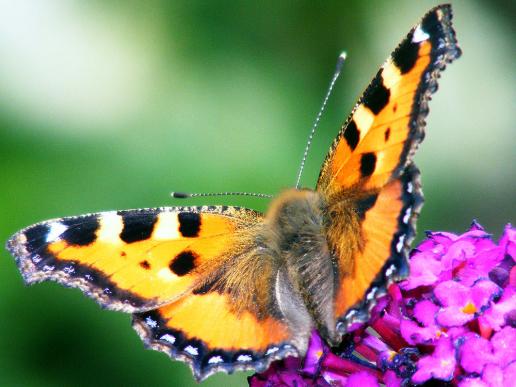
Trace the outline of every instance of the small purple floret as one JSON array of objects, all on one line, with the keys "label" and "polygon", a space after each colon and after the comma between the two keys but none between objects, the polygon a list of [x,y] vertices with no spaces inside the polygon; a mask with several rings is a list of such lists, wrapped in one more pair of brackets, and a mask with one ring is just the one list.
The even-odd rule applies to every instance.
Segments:
[{"label": "small purple floret", "polygon": [[412,381],[416,383],[421,383],[429,380],[433,378],[447,381],[452,380],[456,365],[455,349],[451,340],[444,338],[437,342],[437,344],[432,354],[421,358],[418,362],[417,366],[417,370],[412,377]]}]

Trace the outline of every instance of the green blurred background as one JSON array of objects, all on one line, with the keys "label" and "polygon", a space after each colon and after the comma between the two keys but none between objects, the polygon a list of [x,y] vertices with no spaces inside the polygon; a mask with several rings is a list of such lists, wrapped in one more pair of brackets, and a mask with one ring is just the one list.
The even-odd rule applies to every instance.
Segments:
[{"label": "green blurred background", "polygon": [[[392,49],[435,1],[268,2],[259,4],[245,1],[221,2],[187,1],[72,1],[2,1],[0,8],[0,241],[26,225],[49,218],[106,210],[185,204],[168,198],[172,190],[196,192],[247,191],[274,193],[293,184],[310,126],[319,107],[340,50],[348,51],[348,59],[315,139],[302,182],[312,188],[327,149],[355,101]],[[454,3],[456,31],[465,55],[447,69],[431,104],[427,136],[416,158],[423,175],[426,203],[419,222],[419,239],[424,229],[463,231],[475,217],[497,237],[505,223],[514,220],[515,166],[514,103],[514,1],[463,1]],[[146,351],[130,325],[130,316],[101,310],[96,304],[76,291],[48,283],[26,288],[8,252],[0,251],[0,385],[44,386],[139,385],[196,385],[188,368],[158,352]],[[268,202],[228,197],[188,202],[237,204],[263,210]],[[209,378],[203,385],[242,385],[246,374],[220,375]]]}]

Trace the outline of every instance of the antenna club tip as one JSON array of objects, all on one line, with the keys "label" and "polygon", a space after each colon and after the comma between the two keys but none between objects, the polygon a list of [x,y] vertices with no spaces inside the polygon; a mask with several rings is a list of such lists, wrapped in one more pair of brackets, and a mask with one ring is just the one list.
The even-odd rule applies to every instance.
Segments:
[{"label": "antenna club tip", "polygon": [[342,51],[339,56],[339,60],[344,61],[347,57],[347,53],[346,51]]},{"label": "antenna club tip", "polygon": [[189,196],[189,194],[182,192],[171,192],[171,197],[175,198],[179,198],[183,199],[184,198],[188,198]]}]

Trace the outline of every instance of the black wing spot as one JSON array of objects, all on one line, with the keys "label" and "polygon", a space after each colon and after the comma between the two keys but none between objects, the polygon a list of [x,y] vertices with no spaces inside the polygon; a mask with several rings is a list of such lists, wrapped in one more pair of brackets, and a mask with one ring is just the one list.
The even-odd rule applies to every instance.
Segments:
[{"label": "black wing spot", "polygon": [[192,271],[196,266],[195,259],[196,261],[197,255],[190,251],[183,251],[173,258],[169,266],[171,271],[178,276],[182,276],[186,275]]},{"label": "black wing spot", "polygon": [[344,137],[345,139],[352,151],[354,151],[357,146],[359,141],[360,141],[360,130],[358,130],[356,122],[353,120],[351,120],[346,128],[344,132]]},{"label": "black wing spot", "polygon": [[[444,34],[443,27],[443,23],[438,17],[436,12],[431,12],[426,15],[422,21],[421,26],[422,30],[426,33],[432,37],[440,37]],[[451,10],[449,9],[446,11],[451,12]]]},{"label": "black wing spot", "polygon": [[96,232],[100,226],[99,222],[96,216],[92,216],[85,218],[78,218],[64,219],[59,222],[68,228],[62,233],[61,238],[69,244],[72,245],[85,246],[90,244],[96,240]]},{"label": "black wing spot", "polygon": [[384,134],[384,139],[386,143],[388,141],[390,137],[390,134],[391,130],[389,126],[385,131]]},{"label": "black wing spot", "polygon": [[50,231],[50,227],[46,224],[40,224],[32,227],[25,231],[24,235],[25,235],[27,241],[26,244],[27,250],[32,253],[36,251],[39,248],[46,243],[46,237]]},{"label": "black wing spot", "polygon": [[360,132],[358,129],[354,120],[351,120],[346,128],[344,132],[344,137],[348,145],[351,149],[353,151],[354,151],[359,142],[360,138]]},{"label": "black wing spot", "polygon": [[358,200],[356,206],[356,211],[361,221],[362,220],[366,217],[365,216],[366,212],[370,210],[375,204],[377,200],[379,194],[375,193]]},{"label": "black wing spot", "polygon": [[403,41],[400,45],[394,52],[392,56],[393,62],[400,71],[402,75],[408,72],[414,67],[418,57],[419,48],[419,44],[411,41],[412,35]]},{"label": "black wing spot", "polygon": [[382,70],[380,70],[375,77],[369,86],[366,90],[363,97],[363,104],[371,110],[375,115],[379,113],[388,104],[390,96],[390,91],[384,86],[382,76]]},{"label": "black wing spot", "polygon": [[375,154],[373,153],[364,153],[361,158],[360,163],[360,172],[362,176],[363,177],[367,177],[372,175],[375,169],[376,165],[377,158]]},{"label": "black wing spot", "polygon": [[197,237],[200,230],[201,224],[201,219],[199,213],[189,212],[182,212],[178,214],[179,228],[180,233],[184,237]]},{"label": "black wing spot", "polygon": [[150,238],[157,220],[157,214],[153,213],[136,214],[125,212],[117,213],[122,216],[123,222],[123,229],[119,236],[125,243],[131,243],[141,241]]},{"label": "black wing spot", "polygon": [[150,261],[144,260],[139,263],[140,267],[146,270],[149,270],[151,267],[150,263],[148,262]]}]

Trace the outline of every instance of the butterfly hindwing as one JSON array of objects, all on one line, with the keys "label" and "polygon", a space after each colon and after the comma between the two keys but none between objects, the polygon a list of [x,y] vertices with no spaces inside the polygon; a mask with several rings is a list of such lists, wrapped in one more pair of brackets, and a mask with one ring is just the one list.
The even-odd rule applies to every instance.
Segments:
[{"label": "butterfly hindwing", "polygon": [[30,283],[51,280],[59,282],[67,286],[76,287],[97,301],[105,308],[130,312],[149,310],[174,300],[186,293],[202,280],[204,276],[227,259],[245,248],[243,236],[259,222],[260,215],[254,211],[230,207],[205,206],[201,207],[166,207],[162,208],[106,212],[52,220],[36,224],[15,234],[8,242],[8,248],[14,256],[26,282]]},{"label": "butterfly hindwing", "polygon": [[241,238],[240,248],[227,257],[222,265],[211,267],[206,275],[184,297],[153,310],[133,315],[133,325],[146,345],[150,348],[166,352],[170,357],[188,362],[198,381],[217,371],[232,372],[236,370],[263,370],[274,360],[290,355],[302,355],[306,349],[312,321],[298,294],[292,288],[287,279],[286,269],[279,257],[275,255],[268,236],[271,230],[265,221]]},{"label": "butterfly hindwing", "polygon": [[235,301],[229,294],[214,292],[193,294],[158,309],[133,315],[133,325],[147,347],[164,352],[175,359],[186,361],[190,366],[196,378],[200,381],[215,372],[222,371],[230,373],[236,370],[251,370],[263,371],[274,360],[290,355],[299,355],[299,351],[292,344],[295,334],[279,313],[272,311],[258,315],[252,310],[242,310],[234,305]]},{"label": "butterfly hindwing", "polygon": [[381,68],[359,101],[334,142],[321,170],[316,190],[327,200],[330,220],[327,232],[328,245],[337,259],[339,270],[339,284],[335,299],[335,311],[339,331],[343,333],[353,321],[364,321],[380,293],[384,293],[389,282],[407,275],[406,252],[415,233],[415,221],[422,203],[418,169],[412,164],[412,156],[424,136],[424,119],[428,112],[428,102],[432,93],[437,89],[437,80],[445,65],[459,56],[460,52],[451,23],[451,9],[448,4],[432,9],[410,32]]},{"label": "butterfly hindwing", "polygon": [[[334,304],[338,331],[344,333],[354,321],[364,321],[380,295],[385,294],[388,285],[393,281],[401,279],[408,275],[406,252],[415,234],[415,222],[423,202],[418,169],[411,163],[403,172],[401,176],[391,181],[378,192],[367,192],[355,200],[354,209],[357,223],[356,228],[348,231],[354,235],[346,235],[349,241],[357,241],[353,250],[345,250],[343,246],[335,245],[340,253],[339,268],[340,272],[338,289],[335,296]],[[329,234],[332,239],[338,238],[333,234]]]}]

